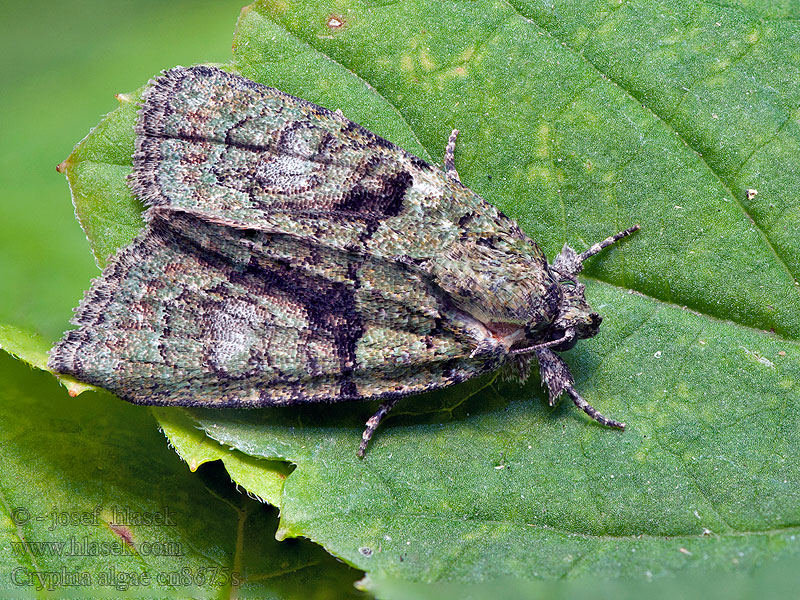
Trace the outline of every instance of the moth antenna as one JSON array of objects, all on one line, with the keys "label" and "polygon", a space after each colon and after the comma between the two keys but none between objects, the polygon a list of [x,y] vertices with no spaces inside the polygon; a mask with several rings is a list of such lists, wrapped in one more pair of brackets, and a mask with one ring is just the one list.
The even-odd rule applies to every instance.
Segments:
[{"label": "moth antenna", "polygon": [[378,426],[383,419],[391,410],[399,400],[399,397],[395,397],[384,400],[376,413],[369,418],[366,423],[366,427],[362,434],[362,439],[357,454],[359,458],[364,458],[367,446]]},{"label": "moth antenna", "polygon": [[593,245],[588,249],[578,255],[578,261],[582,263],[583,262],[590,257],[598,253],[605,248],[613,244],[621,239],[630,235],[641,228],[639,224],[637,224],[625,230],[607,238],[600,242]]},{"label": "moth antenna", "polygon": [[626,424],[608,418],[602,415],[581,396],[574,388],[571,384],[567,383],[564,387],[564,389],[572,399],[575,405],[582,410],[594,420],[603,425],[619,429],[624,431]]},{"label": "moth antenna", "polygon": [[508,353],[510,355],[526,354],[534,351],[559,345],[565,342],[571,341],[575,335],[574,329],[567,329],[562,337],[557,339],[520,349],[513,350]]}]

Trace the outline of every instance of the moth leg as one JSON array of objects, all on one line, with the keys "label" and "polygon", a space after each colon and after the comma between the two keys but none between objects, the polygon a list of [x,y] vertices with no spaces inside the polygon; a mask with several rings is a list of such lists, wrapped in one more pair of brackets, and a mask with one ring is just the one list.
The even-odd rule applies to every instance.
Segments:
[{"label": "moth leg", "polygon": [[626,424],[606,417],[600,413],[592,406],[570,385],[564,389],[572,399],[576,406],[581,409],[594,420],[605,426],[616,428],[624,431]]},{"label": "moth leg", "polygon": [[637,224],[607,238],[601,242],[593,244],[590,248],[578,255],[578,259],[582,263],[590,257],[598,253],[605,248],[613,244],[621,239],[630,235],[636,231],[640,230],[641,226]]},{"label": "moth leg", "polygon": [[451,179],[457,182],[462,183],[455,167],[454,156],[456,141],[459,131],[460,130],[455,129],[451,132],[445,152],[444,160],[445,174]]},{"label": "moth leg", "polygon": [[369,418],[366,423],[366,427],[362,434],[362,439],[357,454],[359,458],[364,458],[367,446],[378,426],[383,419],[399,401],[399,397],[395,397],[384,400],[376,413]]},{"label": "moth leg", "polygon": [[549,399],[549,405],[554,406],[562,393],[575,382],[567,365],[559,356],[549,349],[536,349],[535,353],[539,363],[541,381],[548,391]]},{"label": "moth leg", "polygon": [[562,359],[550,349],[535,350],[540,367],[540,375],[543,383],[548,389],[550,407],[554,405],[561,394],[565,392],[570,396],[577,407],[581,409],[593,419],[603,425],[624,430],[625,424],[608,418],[601,414],[582,397],[574,388],[574,380],[568,367]]}]

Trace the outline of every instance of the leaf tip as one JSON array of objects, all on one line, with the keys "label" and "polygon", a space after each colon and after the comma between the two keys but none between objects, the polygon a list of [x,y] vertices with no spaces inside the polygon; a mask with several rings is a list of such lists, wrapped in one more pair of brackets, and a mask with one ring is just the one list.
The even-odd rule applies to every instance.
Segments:
[{"label": "leaf tip", "polygon": [[96,386],[80,382],[69,376],[55,374],[61,384],[65,387],[69,396],[73,398],[76,397],[84,392],[92,390],[99,390]]}]

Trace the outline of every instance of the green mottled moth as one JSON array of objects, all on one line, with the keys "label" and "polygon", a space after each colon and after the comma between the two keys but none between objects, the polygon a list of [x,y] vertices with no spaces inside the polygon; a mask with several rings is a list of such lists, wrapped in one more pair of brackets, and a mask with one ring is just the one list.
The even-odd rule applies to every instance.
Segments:
[{"label": "green mottled moth", "polygon": [[332,111],[210,66],[170,69],[149,83],[139,112],[131,189],[148,206],[145,229],[115,256],[87,292],[73,319],[74,326],[50,352],[50,369],[105,388],[133,403],[177,406],[254,407],[381,399],[381,407],[367,422],[357,454],[361,457],[379,423],[402,396],[448,386],[507,365],[523,380],[535,355],[552,404],[565,391],[579,407],[599,423],[622,429],[625,425],[602,416],[575,390],[569,368],[556,353],[596,334],[601,320],[584,299],[584,287],[576,278],[586,259],[639,227],[635,226],[577,253],[566,245],[552,263],[518,225],[461,183],[454,166],[455,130],[447,146],[444,169],[433,166]]}]

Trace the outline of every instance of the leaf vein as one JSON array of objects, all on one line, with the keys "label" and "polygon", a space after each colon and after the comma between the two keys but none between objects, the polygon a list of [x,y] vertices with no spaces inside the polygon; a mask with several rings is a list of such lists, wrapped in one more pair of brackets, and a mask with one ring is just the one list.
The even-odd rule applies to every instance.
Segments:
[{"label": "leaf vein", "polygon": [[585,275],[581,275],[581,278],[600,284],[605,285],[630,293],[634,293],[641,297],[671,308],[683,310],[722,324],[731,325],[753,332],[773,338],[785,343],[800,347],[800,340],[794,340],[780,335],[776,333],[725,319],[684,306],[671,302],[634,290],[620,286],[598,278]]}]

